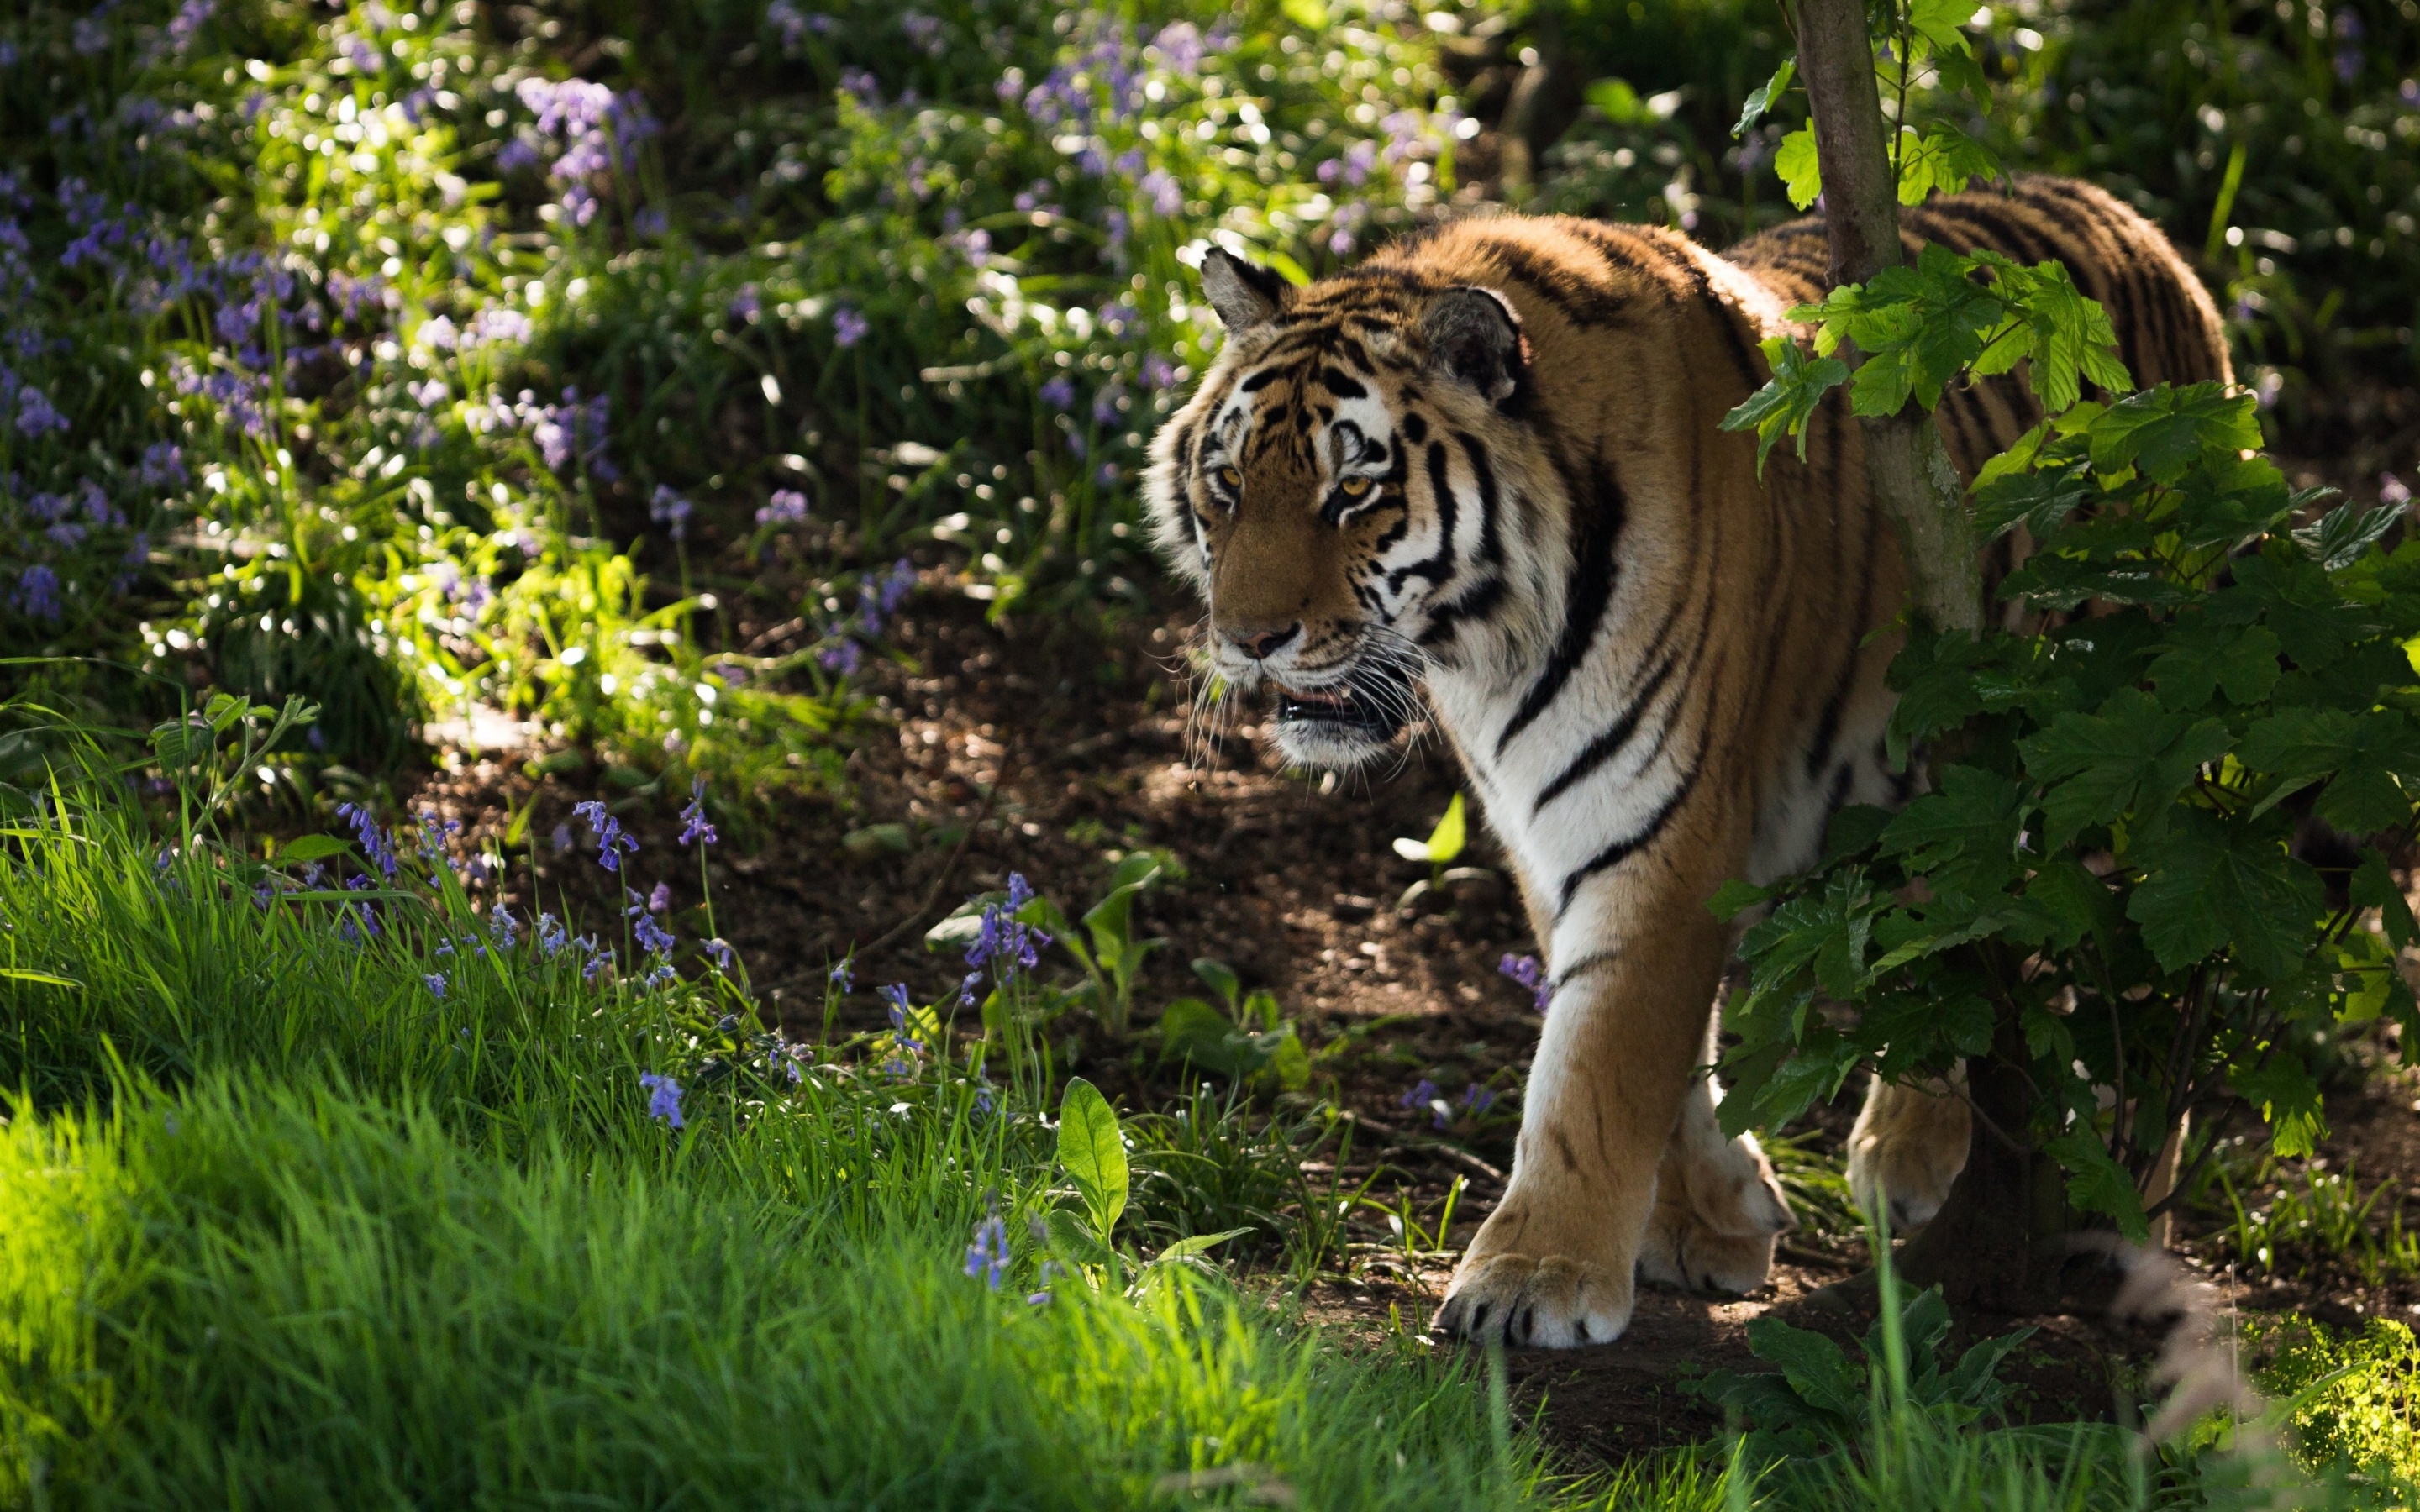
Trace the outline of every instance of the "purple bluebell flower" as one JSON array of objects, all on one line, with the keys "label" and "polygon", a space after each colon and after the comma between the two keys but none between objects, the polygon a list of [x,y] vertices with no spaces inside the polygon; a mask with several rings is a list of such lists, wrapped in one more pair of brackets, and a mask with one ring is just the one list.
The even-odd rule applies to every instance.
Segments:
[{"label": "purple bluebell flower", "polygon": [[575,842],[571,828],[567,823],[556,825],[550,838],[551,848],[558,854],[570,850]]},{"label": "purple bluebell flower", "polygon": [[1075,385],[1066,376],[1059,375],[1045,382],[1038,391],[1039,397],[1053,408],[1063,411],[1073,409],[1076,397]]},{"label": "purple bluebell flower", "polygon": [[958,1005],[962,1008],[972,1008],[977,1000],[975,989],[983,981],[983,974],[979,971],[970,971],[962,978],[958,990]]},{"label": "purple bluebell flower", "polygon": [[500,902],[491,906],[489,913],[490,928],[501,946],[508,949],[516,946],[520,936],[520,923],[506,904]]},{"label": "purple bluebell flower", "polygon": [[634,923],[634,935],[640,946],[650,954],[668,955],[673,949],[676,942],[675,936],[657,922],[651,915],[641,914]]},{"label": "purple bluebell flower", "polygon": [[621,856],[626,853],[635,854],[640,848],[639,842],[625,832],[618,820],[610,814],[602,801],[591,800],[575,806],[574,813],[587,824],[599,847],[598,865],[609,872],[619,873],[622,868]]},{"label": "purple bluebell flower", "polygon": [[843,348],[854,347],[870,332],[870,321],[856,310],[845,305],[834,310],[831,319],[834,346]]},{"label": "purple bluebell flower", "polygon": [[680,1084],[672,1076],[654,1073],[644,1073],[640,1079],[641,1088],[649,1093],[648,1117],[665,1120],[671,1128],[677,1130],[686,1126],[681,1107],[682,1090]]},{"label": "purple bluebell flower", "polygon": [[913,1038],[908,1034],[908,1014],[912,1011],[908,989],[901,982],[879,987],[876,992],[889,1005],[889,1015],[898,1043],[907,1050],[920,1052],[925,1048],[923,1042]]},{"label": "purple bluebell flower", "polygon": [[667,486],[659,485],[655,489],[650,503],[650,517],[656,523],[668,525],[671,537],[676,541],[685,540],[688,523],[694,507],[685,497]]},{"label": "purple bluebell flower", "polygon": [[668,882],[659,881],[646,899],[645,907],[648,913],[660,916],[667,913],[671,903],[671,895]]},{"label": "purple bluebell flower", "polygon": [[724,940],[719,936],[705,941],[702,948],[715,963],[719,969],[728,970],[736,957],[736,950]]},{"label": "purple bluebell flower", "polygon": [[1497,1102],[1497,1094],[1484,1085],[1473,1082],[1467,1085],[1459,1102],[1460,1107],[1466,1113],[1474,1117],[1482,1115]]},{"label": "purple bluebell flower", "polygon": [[997,1290],[1010,1261],[1009,1244],[1005,1226],[996,1213],[977,1224],[967,1256],[965,1273],[970,1277],[984,1277],[991,1289]]},{"label": "purple bluebell flower", "polygon": [[397,874],[398,861],[390,838],[364,807],[349,802],[338,806],[336,815],[350,825],[366,856],[390,881]]},{"label": "purple bluebell flower", "polygon": [[17,400],[18,409],[15,424],[18,431],[29,438],[70,429],[70,422],[59,412],[41,390],[28,384],[19,388]]},{"label": "purple bluebell flower", "polygon": [[1552,986],[1545,977],[1543,964],[1536,956],[1525,954],[1507,953],[1501,959],[1497,967],[1499,974],[1532,991],[1536,1011],[1543,1014],[1547,1011]]},{"label": "purple bluebell flower", "polygon": [[188,473],[183,462],[181,448],[173,442],[158,441],[146,446],[140,466],[139,477],[143,485],[153,487],[180,486],[188,481]]},{"label": "purple bluebell flower", "polygon": [[853,990],[853,959],[845,959],[828,970],[828,987],[844,996]]},{"label": "purple bluebell flower", "polygon": [[542,912],[535,918],[535,926],[538,943],[547,955],[551,956],[559,952],[569,940],[568,932],[564,923],[550,912]]},{"label": "purple bluebell flower", "polygon": [[582,968],[583,980],[593,984],[614,962],[613,952],[611,948],[601,946],[593,935],[581,937],[576,943],[586,955]]},{"label": "purple bluebell flower", "polygon": [[1051,943],[1051,935],[1036,927],[1019,921],[1016,916],[1034,895],[1020,873],[1012,873],[1007,905],[988,904],[983,912],[978,937],[964,955],[969,966],[988,969],[997,980],[1006,980],[1038,964],[1037,946]]},{"label": "purple bluebell flower", "polygon": [[858,68],[842,69],[837,82],[838,92],[853,100],[861,108],[869,109],[878,108],[882,102],[878,82],[870,71]]},{"label": "purple bluebell flower", "polygon": [[817,653],[817,659],[826,670],[843,676],[852,675],[859,670],[862,659],[862,649],[854,640],[842,640],[834,645],[827,647]]},{"label": "purple bluebell flower", "polygon": [[433,996],[442,999],[446,995],[448,985],[447,980],[443,975],[432,974],[424,975],[422,980]]},{"label": "purple bluebell flower", "polygon": [[726,316],[732,319],[745,321],[752,319],[761,313],[762,301],[760,291],[755,284],[747,284],[736,292],[726,304]]},{"label": "purple bluebell flower", "polygon": [[808,501],[804,493],[794,490],[777,490],[771,494],[768,503],[755,511],[756,522],[761,525],[780,525],[802,523],[808,517]]},{"label": "purple bluebell flower", "polygon": [[711,846],[719,842],[719,835],[707,817],[703,802],[706,780],[701,775],[693,779],[690,803],[679,812],[685,825],[677,839],[685,846],[696,841]]},{"label": "purple bluebell flower", "polygon": [[1398,1105],[1407,1110],[1423,1110],[1438,1098],[1439,1089],[1434,1082],[1424,1076],[1398,1099]]}]

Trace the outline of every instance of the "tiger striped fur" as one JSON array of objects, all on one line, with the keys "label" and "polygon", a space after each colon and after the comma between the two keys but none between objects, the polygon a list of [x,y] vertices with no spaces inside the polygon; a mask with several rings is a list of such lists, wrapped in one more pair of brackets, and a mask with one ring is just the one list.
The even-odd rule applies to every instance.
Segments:
[{"label": "tiger striped fur", "polygon": [[[1716,427],[1767,376],[1757,344],[1823,288],[1824,244],[1819,221],[1781,226],[1719,257],[1664,229],[1510,216],[1464,220],[1387,248],[1357,267],[1301,288],[1214,249],[1202,278],[1228,340],[1193,397],[1156,438],[1147,494],[1160,550],[1206,596],[1215,671],[1237,690],[1278,689],[1277,744],[1296,764],[1345,768],[1379,756],[1424,693],[1520,879],[1552,989],[1506,1194],[1466,1253],[1437,1320],[1444,1332],[1553,1347],[1617,1338],[1630,1320],[1636,1276],[1733,1292],[1761,1284],[1790,1211],[1754,1139],[1724,1140],[1714,1123],[1710,1014],[1732,938],[1703,905],[1725,878],[1770,879],[1815,860],[1826,820],[1842,803],[1903,803],[1911,789],[1881,747],[1902,581],[1900,555],[1864,482],[1861,432],[1838,390],[1813,420],[1806,463],[1778,448],[1760,483],[1753,440]],[[2153,226],[2087,185],[2032,177],[1905,213],[1907,236],[2068,262],[2082,288],[2107,305],[2138,382],[2226,378],[2228,367],[2210,299]],[[2023,391],[2001,379],[1950,396],[1940,420],[1953,459],[1965,476],[2033,420]]]}]

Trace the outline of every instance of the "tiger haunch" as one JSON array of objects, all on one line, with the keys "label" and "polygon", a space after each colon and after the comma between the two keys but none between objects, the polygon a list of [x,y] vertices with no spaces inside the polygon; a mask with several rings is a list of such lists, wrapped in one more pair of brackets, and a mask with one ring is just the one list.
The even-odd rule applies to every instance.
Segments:
[{"label": "tiger haunch", "polygon": [[[1823,290],[1821,223],[1781,226],[1720,257],[1662,229],[1512,216],[1453,223],[1303,289],[1215,250],[1203,259],[1203,287],[1229,337],[1193,398],[1156,436],[1147,492],[1160,550],[1207,598],[1214,669],[1238,692],[1278,691],[1277,743],[1294,763],[1345,768],[1379,756],[1426,697],[1519,875],[1554,989],[1505,1197],[1466,1253],[1438,1322],[1450,1332],[1542,1345],[1608,1340],[1627,1326],[1636,1274],[1719,1290],[1760,1283],[1790,1213],[1753,1139],[1724,1141],[1713,1122],[1708,1019],[1730,938],[1702,904],[1725,878],[1769,879],[1811,862],[1830,814],[1845,803],[1902,803],[1911,790],[1881,748],[1901,582],[1899,551],[1864,483],[1861,434],[1838,390],[1811,424],[1806,463],[1778,452],[1760,482],[1752,440],[1716,427],[1767,376],[1756,344]],[[2215,310],[2156,230],[2099,191],[2061,179],[2018,178],[2010,191],[1948,197],[1903,217],[1908,237],[2068,262],[2081,287],[2108,305],[2130,369],[2143,384],[2227,377]],[[1952,458],[1966,475],[2038,417],[2023,389],[2006,378],[1952,394],[1940,416]]]}]

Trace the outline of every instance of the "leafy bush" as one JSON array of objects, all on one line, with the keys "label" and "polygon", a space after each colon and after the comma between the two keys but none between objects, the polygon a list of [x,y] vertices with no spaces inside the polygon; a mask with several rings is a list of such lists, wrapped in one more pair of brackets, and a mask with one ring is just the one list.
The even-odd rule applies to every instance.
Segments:
[{"label": "leafy bush", "polygon": [[[2343,506],[2299,527],[2311,503],[2258,457],[2252,399],[2206,385],[2080,405],[1988,470],[1977,491],[1977,521],[1993,534],[2024,526],[2038,547],[2001,592],[2053,620],[2044,634],[1916,635],[1893,667],[1895,749],[1931,740],[1954,752],[1927,795],[1896,815],[1852,807],[1835,820],[1822,870],[1770,890],[1732,887],[1727,905],[1774,904],[1745,942],[1752,986],[1729,1021],[1745,1038],[1728,1059],[1741,1079],[1725,1119],[1785,1119],[1867,1064],[1894,1078],[1936,1074],[1966,1056],[2006,1057],[2041,1089],[2034,1137],[2071,1171],[2069,1199],[2141,1235],[2140,1183],[2175,1119],[2232,1090],[2259,1107],[2279,1154],[2306,1152],[2325,1126],[2304,1050],[2317,1027],[2385,1013],[2411,1026],[2414,1002],[2391,963],[2414,928],[2384,857],[2412,836],[2414,672],[2402,645],[2420,630],[2420,543],[2380,548],[2400,508]],[[2370,843],[2351,867],[2325,875],[2290,847],[2304,812]],[[1854,1026],[1807,1011],[1819,994],[1863,1011]],[[2115,1088],[2122,1117],[2101,1112],[2094,1088]]]}]

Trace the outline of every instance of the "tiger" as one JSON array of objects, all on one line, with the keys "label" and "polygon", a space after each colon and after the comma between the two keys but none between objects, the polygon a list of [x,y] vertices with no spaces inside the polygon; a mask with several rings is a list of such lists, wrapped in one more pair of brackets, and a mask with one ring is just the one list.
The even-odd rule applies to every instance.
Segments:
[{"label": "tiger", "polygon": [[[1631,1321],[1638,1281],[1738,1294],[1762,1285],[1794,1213],[1754,1135],[1725,1137],[1716,1120],[1714,1003],[1737,937],[1705,904],[1727,878],[1771,881],[1817,861],[1828,819],[1845,804],[1903,805],[1917,778],[1889,761],[1884,738],[1905,583],[1895,534],[1866,485],[1863,432],[1836,388],[1810,418],[1805,459],[1779,446],[1760,474],[1755,439],[1718,424],[1770,376],[1759,344],[1830,285],[1821,217],[1790,222],[1716,255],[1673,229],[1504,212],[1446,221],[1302,287],[1216,244],[1202,253],[1199,286],[1224,336],[1193,393],[1154,436],[1143,495],[1156,549],[1205,603],[1207,667],[1233,696],[1273,692],[1275,748],[1295,767],[1348,771],[1382,758],[1417,717],[1442,733],[1511,867],[1545,963],[1545,1007],[1504,1195],[1463,1252],[1432,1326],[1442,1336],[1558,1348],[1619,1339]],[[2073,179],[2020,176],[1902,212],[1902,241],[2061,262],[2111,316],[2122,361],[2139,384],[2232,379],[2215,305],[2161,232],[2115,197]],[[1966,1110],[1950,1099],[1889,1088],[1860,1117],[1857,1176],[1928,1211],[1957,1174],[1942,1131]],[[1947,452],[1963,480],[2040,417],[2012,375],[1952,390],[1936,414]]]}]

